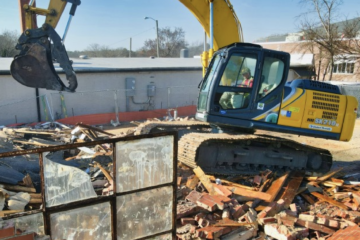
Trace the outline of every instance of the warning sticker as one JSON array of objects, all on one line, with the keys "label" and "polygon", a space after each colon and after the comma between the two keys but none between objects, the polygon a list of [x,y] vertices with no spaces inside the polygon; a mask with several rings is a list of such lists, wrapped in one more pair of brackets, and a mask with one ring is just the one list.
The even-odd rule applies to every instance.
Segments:
[{"label": "warning sticker", "polygon": [[289,111],[294,112],[299,112],[300,110],[300,108],[295,107],[291,107],[290,106]]}]

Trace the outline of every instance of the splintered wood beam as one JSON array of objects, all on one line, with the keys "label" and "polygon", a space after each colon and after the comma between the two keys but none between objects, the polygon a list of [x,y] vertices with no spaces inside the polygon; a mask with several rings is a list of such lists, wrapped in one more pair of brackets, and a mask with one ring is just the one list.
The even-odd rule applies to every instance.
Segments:
[{"label": "splintered wood beam", "polygon": [[10,191],[19,192],[36,193],[36,189],[32,187],[26,187],[15,185],[0,184],[0,189],[1,187],[3,188]]},{"label": "splintered wood beam", "polygon": [[273,196],[267,193],[257,191],[253,191],[242,188],[240,188],[233,186],[226,186],[230,191],[237,195],[251,198],[258,199],[266,201],[270,201],[272,197]]},{"label": "splintered wood beam", "polygon": [[105,176],[107,179],[111,184],[113,183],[113,179],[109,172],[105,169],[102,167],[102,165],[96,162],[94,163],[94,167],[98,167]]},{"label": "splintered wood beam", "polygon": [[[243,185],[229,181],[222,179],[220,179],[222,184],[223,184],[236,187],[242,188],[253,191],[256,191],[256,188]],[[215,182],[216,180],[216,178],[215,177],[211,175],[207,175],[210,179],[211,181]]]},{"label": "splintered wood beam", "polygon": [[193,170],[196,175],[207,190],[208,191],[210,195],[218,195],[216,191],[213,186],[212,182],[210,180],[199,166],[193,169]]},{"label": "splintered wood beam", "polygon": [[274,181],[273,181],[271,185],[266,192],[267,194],[271,195],[270,199],[266,200],[265,201],[269,203],[273,202],[282,188],[285,182],[289,176],[290,174],[290,172],[285,173],[285,174]]},{"label": "splintered wood beam", "polygon": [[32,145],[46,147],[52,146],[56,146],[56,144],[53,145],[40,143],[35,142],[31,142],[18,140],[13,140],[14,143],[19,143],[27,145]]},{"label": "splintered wood beam", "polygon": [[301,197],[303,197],[306,201],[312,205],[316,203],[317,202],[308,195],[309,194],[304,193],[300,193]]},{"label": "splintered wood beam", "polygon": [[329,203],[342,209],[346,210],[350,209],[347,206],[333,199],[323,195],[317,192],[311,192],[311,194],[321,200]]},{"label": "splintered wood beam", "polygon": [[290,176],[286,186],[284,190],[281,195],[277,198],[275,199],[282,199],[285,201],[284,208],[287,209],[290,205],[295,197],[298,190],[304,177],[304,173],[299,171],[295,172],[292,172]]},{"label": "splintered wood beam", "polygon": [[109,136],[115,136],[115,134],[110,133],[102,130],[102,129],[94,127],[81,123],[77,123],[76,125],[80,127],[87,128],[91,130],[105,134]]},{"label": "splintered wood beam", "polygon": [[324,182],[325,181],[333,176],[343,170],[343,168],[340,168],[337,170],[332,171],[327,174],[323,176],[318,178],[315,182],[318,183]]}]

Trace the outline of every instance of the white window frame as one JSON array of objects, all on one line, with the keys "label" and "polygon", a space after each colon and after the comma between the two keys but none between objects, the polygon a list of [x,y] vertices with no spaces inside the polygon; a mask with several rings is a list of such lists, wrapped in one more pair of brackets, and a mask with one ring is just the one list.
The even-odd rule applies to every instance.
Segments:
[{"label": "white window frame", "polygon": [[359,56],[357,55],[338,55],[334,57],[335,62],[334,63],[334,68],[332,69],[333,73],[338,74],[354,74],[355,66],[355,64]]}]

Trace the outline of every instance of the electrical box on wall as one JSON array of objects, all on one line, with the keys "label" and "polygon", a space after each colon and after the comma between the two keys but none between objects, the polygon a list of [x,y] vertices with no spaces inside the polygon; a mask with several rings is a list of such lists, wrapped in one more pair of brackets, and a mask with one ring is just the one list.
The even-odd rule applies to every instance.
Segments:
[{"label": "electrical box on wall", "polygon": [[154,97],[156,93],[156,87],[152,81],[148,86],[147,84],[147,96],[150,97]]},{"label": "electrical box on wall", "polygon": [[135,95],[135,78],[126,78],[125,81],[126,87],[125,85],[126,91],[126,96],[129,97],[134,97]]}]

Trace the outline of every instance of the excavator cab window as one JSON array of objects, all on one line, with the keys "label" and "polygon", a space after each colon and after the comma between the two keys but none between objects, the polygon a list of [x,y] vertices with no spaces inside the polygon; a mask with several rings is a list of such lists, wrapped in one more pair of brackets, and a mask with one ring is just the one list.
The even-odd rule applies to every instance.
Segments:
[{"label": "excavator cab window", "polygon": [[222,109],[239,109],[248,107],[251,93],[253,85],[253,75],[255,72],[257,61],[257,55],[253,54],[233,53],[227,62],[219,83],[218,90],[215,97],[215,104],[220,105]]},{"label": "excavator cab window", "polygon": [[211,62],[206,75],[200,87],[200,92],[198,102],[198,110],[203,111],[205,111],[207,102],[209,95],[210,88],[212,84],[212,83],[215,79],[218,71],[219,71],[220,62],[222,57],[221,54],[216,54],[218,55],[215,55]]},{"label": "excavator cab window", "polygon": [[284,67],[285,67],[284,63],[281,59],[277,58],[269,57],[265,57],[264,60],[260,82],[260,85],[258,95],[258,101],[262,100],[262,99],[274,90],[280,85],[283,78],[284,71]]}]

